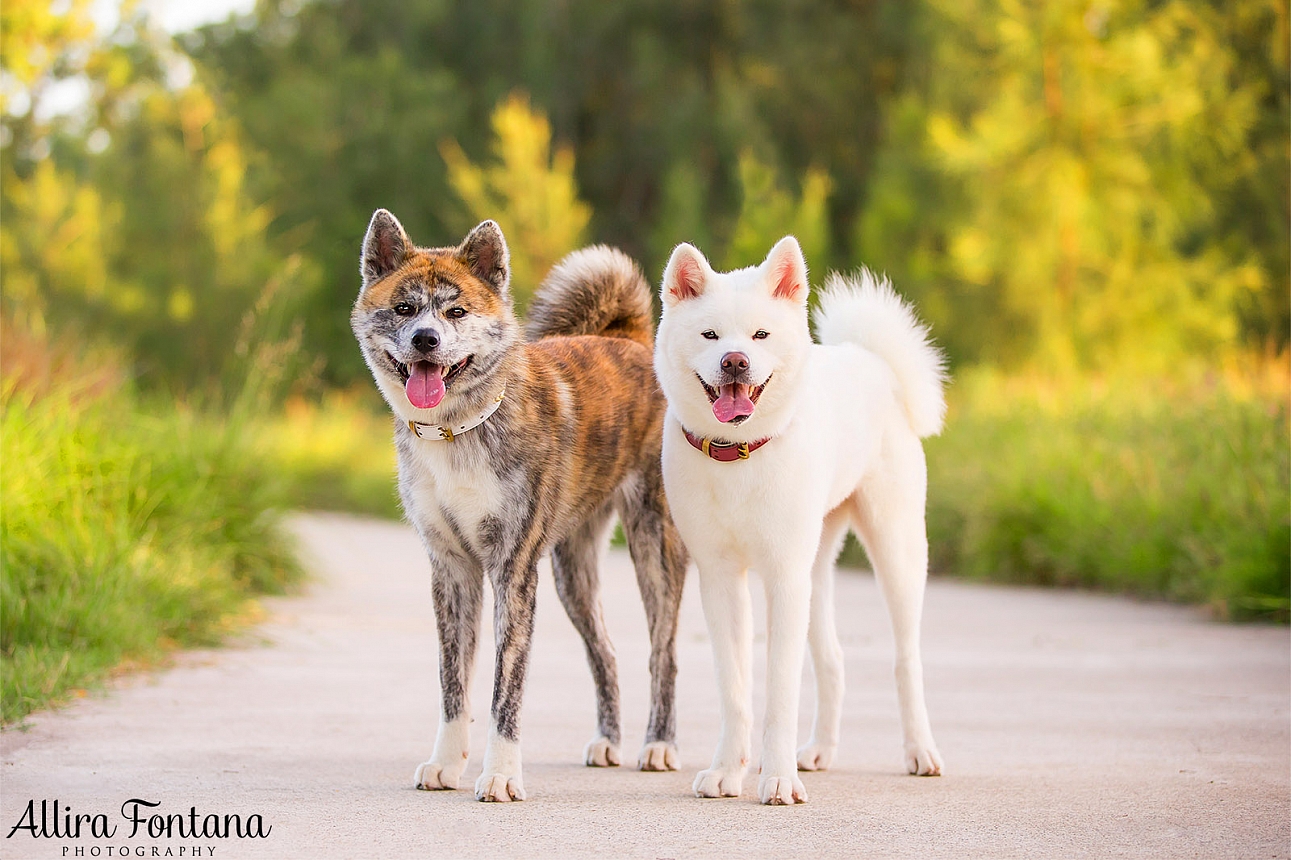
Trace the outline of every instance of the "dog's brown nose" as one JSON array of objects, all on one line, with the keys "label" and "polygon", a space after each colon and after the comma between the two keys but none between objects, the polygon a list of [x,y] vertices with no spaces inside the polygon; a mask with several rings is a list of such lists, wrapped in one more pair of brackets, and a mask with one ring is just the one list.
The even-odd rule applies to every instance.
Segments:
[{"label": "dog's brown nose", "polygon": [[721,363],[722,370],[726,373],[733,376],[747,371],[749,366],[749,360],[747,355],[742,352],[734,351],[726,353],[722,358]]}]

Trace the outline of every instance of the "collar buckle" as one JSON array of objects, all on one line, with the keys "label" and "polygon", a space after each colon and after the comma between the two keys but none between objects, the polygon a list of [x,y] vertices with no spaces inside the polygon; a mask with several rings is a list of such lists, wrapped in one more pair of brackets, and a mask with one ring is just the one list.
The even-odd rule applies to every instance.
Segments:
[{"label": "collar buckle", "polygon": [[440,441],[453,442],[461,434],[480,426],[498,410],[506,394],[505,385],[500,392],[489,404],[484,410],[465,423],[453,426],[420,423],[412,420],[407,421],[408,428],[417,438],[429,441]]},{"label": "collar buckle", "polygon": [[707,437],[699,437],[682,427],[683,432],[688,442],[695,448],[711,459],[721,462],[733,462],[739,460],[748,460],[751,453],[770,441],[771,436],[751,442],[719,442]]}]

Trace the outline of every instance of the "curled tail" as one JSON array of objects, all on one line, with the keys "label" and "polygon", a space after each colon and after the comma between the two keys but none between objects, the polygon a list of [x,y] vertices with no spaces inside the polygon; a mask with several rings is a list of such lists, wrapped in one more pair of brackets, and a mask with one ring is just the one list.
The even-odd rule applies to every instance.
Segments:
[{"label": "curled tail", "polygon": [[550,336],[598,335],[631,339],[652,349],[653,329],[652,290],[636,263],[621,251],[604,245],[597,245],[571,252],[552,269],[538,289],[528,309],[526,335],[530,341]]},{"label": "curled tail", "polygon": [[853,343],[873,352],[887,363],[898,380],[904,405],[912,428],[920,438],[935,435],[941,431],[946,408],[942,389],[947,379],[944,354],[932,342],[928,328],[919,322],[912,308],[894,290],[889,281],[863,268],[855,276],[829,275],[813,318],[820,342],[826,344]]}]

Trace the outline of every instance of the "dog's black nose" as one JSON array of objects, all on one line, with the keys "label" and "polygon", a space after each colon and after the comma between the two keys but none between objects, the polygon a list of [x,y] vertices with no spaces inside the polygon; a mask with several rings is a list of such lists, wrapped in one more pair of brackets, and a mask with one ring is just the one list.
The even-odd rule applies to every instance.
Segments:
[{"label": "dog's black nose", "polygon": [[412,340],[412,344],[415,349],[423,353],[427,353],[431,352],[437,348],[440,342],[439,334],[434,329],[421,329],[414,333]]},{"label": "dog's black nose", "polygon": [[749,360],[747,355],[742,352],[734,351],[725,354],[722,358],[721,363],[721,367],[724,372],[733,376],[747,371],[749,367]]}]

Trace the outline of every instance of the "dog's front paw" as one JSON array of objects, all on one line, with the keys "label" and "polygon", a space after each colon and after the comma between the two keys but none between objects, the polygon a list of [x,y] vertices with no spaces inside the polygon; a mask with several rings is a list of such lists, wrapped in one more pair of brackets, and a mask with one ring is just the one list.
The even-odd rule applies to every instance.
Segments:
[{"label": "dog's front paw", "polygon": [[812,741],[799,749],[797,753],[797,766],[800,771],[823,771],[829,768],[837,748],[837,744],[825,744]]},{"label": "dog's front paw", "polygon": [[709,769],[698,772],[692,787],[697,797],[738,797],[742,790],[742,785],[745,773],[744,767],[728,769]]},{"label": "dog's front paw", "polygon": [[587,744],[584,754],[585,765],[591,767],[616,767],[620,765],[621,759],[619,747],[603,736],[598,736]]},{"label": "dog's front paw", "polygon": [[493,774],[485,773],[480,776],[475,785],[475,792],[477,800],[484,802],[499,802],[524,801],[526,796],[520,776],[509,777],[504,774]]},{"label": "dog's front paw", "polygon": [[640,752],[638,763],[639,769],[643,771],[673,771],[677,769],[677,750],[675,744],[662,741],[656,741],[644,745]]},{"label": "dog's front paw", "polygon": [[460,766],[448,767],[433,759],[418,765],[414,775],[414,784],[417,789],[424,790],[453,790],[459,787],[460,778],[465,769],[466,760],[463,756]]},{"label": "dog's front paw", "polygon": [[931,741],[925,744],[909,743],[905,744],[905,759],[908,772],[913,775],[928,776],[941,776],[943,764],[941,757],[935,745]]},{"label": "dog's front paw", "polygon": [[762,803],[768,805],[793,805],[797,803],[805,803],[807,799],[807,793],[804,784],[794,773],[789,775],[777,777],[764,775],[759,781],[759,798]]}]

